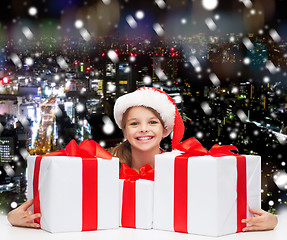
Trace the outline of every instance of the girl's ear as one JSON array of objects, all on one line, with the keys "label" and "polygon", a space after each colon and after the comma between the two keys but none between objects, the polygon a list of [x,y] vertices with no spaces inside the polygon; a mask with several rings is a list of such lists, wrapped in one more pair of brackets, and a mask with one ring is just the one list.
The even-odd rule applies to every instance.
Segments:
[{"label": "girl's ear", "polygon": [[167,135],[168,132],[166,128],[163,128],[163,138],[167,137],[168,133]]},{"label": "girl's ear", "polygon": [[123,127],[122,132],[125,139],[126,139],[126,132],[124,128]]}]

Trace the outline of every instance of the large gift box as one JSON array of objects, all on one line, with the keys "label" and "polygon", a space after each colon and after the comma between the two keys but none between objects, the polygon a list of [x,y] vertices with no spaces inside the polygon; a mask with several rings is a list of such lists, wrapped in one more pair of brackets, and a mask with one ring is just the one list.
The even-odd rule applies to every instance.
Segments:
[{"label": "large gift box", "polygon": [[248,210],[249,208],[260,209],[261,203],[261,160],[260,156],[251,155],[243,156],[235,154],[229,151],[236,149],[233,145],[221,146],[216,145],[208,151],[195,139],[188,139],[176,148],[182,151],[177,151],[156,155],[155,160],[154,212],[154,218],[153,227],[157,229],[197,234],[209,236],[219,236],[239,232],[246,226],[241,220],[251,216]]},{"label": "large gift box", "polygon": [[33,212],[42,214],[41,219],[34,220],[40,224],[42,229],[52,232],[85,231],[91,230],[117,228],[119,225],[119,207],[118,203],[119,199],[119,162],[118,158],[114,158],[99,145],[96,142],[85,140],[78,146],[76,142],[72,140],[65,149],[49,154],[42,156],[29,156],[27,160],[28,162],[27,176],[28,180],[28,200],[33,198]]},{"label": "large gift box", "polygon": [[133,228],[150,229],[152,228],[153,208],[154,174],[154,169],[151,168],[150,165],[145,165],[139,169],[139,172],[136,171],[130,168],[125,164],[123,162],[120,172],[120,226],[125,227]]}]

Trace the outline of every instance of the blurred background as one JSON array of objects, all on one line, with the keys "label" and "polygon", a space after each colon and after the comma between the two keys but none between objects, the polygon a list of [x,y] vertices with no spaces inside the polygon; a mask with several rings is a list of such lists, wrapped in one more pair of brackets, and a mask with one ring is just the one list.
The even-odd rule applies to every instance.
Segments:
[{"label": "blurred background", "polygon": [[[93,139],[108,149],[123,141],[122,133],[115,124],[113,116],[113,106],[116,98],[141,86],[151,86],[165,91],[173,97],[184,120],[186,130],[184,138],[195,137],[208,149],[215,144],[232,144],[237,146],[241,154],[254,154],[262,156],[262,209],[278,213],[287,206],[286,142],[287,138],[287,25],[284,0],[150,0],[144,1],[122,0],[36,0],[12,1],[1,0],[0,5],[0,206],[0,213],[6,213],[25,201],[26,183],[26,157],[30,154],[44,154],[64,148],[72,138],[79,143],[84,139]],[[166,138],[162,143],[162,149],[171,150],[171,138]]]}]

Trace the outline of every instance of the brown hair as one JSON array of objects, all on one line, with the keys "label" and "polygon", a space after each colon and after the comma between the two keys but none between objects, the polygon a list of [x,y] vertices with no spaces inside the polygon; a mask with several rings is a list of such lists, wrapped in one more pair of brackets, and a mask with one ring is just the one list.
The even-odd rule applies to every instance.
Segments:
[{"label": "brown hair", "polygon": [[[120,159],[120,163],[124,163],[131,167],[132,163],[131,147],[130,143],[126,140],[125,141],[121,143],[115,147],[111,149],[111,151],[112,155],[119,158]],[[132,107],[129,107],[124,113],[122,119],[121,126],[122,130],[124,130],[126,126],[126,122],[128,113]],[[152,112],[160,121],[163,127],[164,127],[164,123],[160,115],[157,111],[152,108],[144,106],[140,106],[140,107],[144,107]]]}]

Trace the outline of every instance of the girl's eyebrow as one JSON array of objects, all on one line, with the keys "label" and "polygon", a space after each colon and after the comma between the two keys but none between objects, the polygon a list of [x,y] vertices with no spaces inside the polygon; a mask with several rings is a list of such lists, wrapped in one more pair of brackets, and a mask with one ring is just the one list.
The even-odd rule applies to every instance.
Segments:
[{"label": "girl's eyebrow", "polygon": [[[127,119],[127,122],[132,121],[138,120],[139,119],[135,117],[133,118]],[[147,120],[155,120],[153,119],[158,120],[158,118],[154,116],[152,117],[151,117]]]},{"label": "girl's eyebrow", "polygon": [[129,118],[131,119],[127,119],[127,122],[131,121],[138,120],[137,118]]}]

